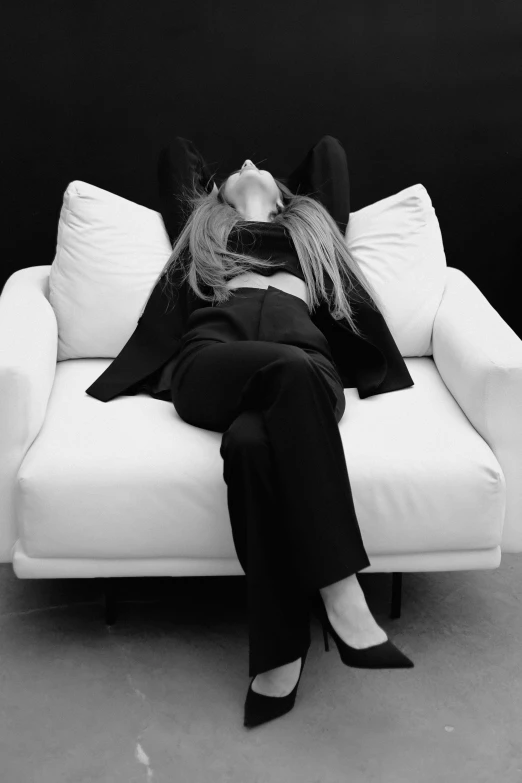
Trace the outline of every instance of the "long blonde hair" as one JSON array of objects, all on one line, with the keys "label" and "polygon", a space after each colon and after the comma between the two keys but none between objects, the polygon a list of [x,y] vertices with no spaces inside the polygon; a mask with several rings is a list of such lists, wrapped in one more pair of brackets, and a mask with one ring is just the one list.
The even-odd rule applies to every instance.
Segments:
[{"label": "long blonde hair", "polygon": [[[186,280],[199,299],[220,303],[228,300],[234,291],[226,287],[226,279],[257,268],[273,267],[273,262],[248,255],[248,243],[241,243],[242,253],[227,249],[229,234],[239,228],[248,230],[250,221],[245,220],[237,210],[225,200],[223,194],[226,178],[217,191],[203,192],[194,181],[192,188],[185,187],[176,197],[186,218],[182,231],[174,242],[172,252],[152,288],[164,277],[164,293],[169,287],[174,290]],[[346,318],[355,333],[362,336],[353,318],[350,300],[361,301],[361,296],[372,308],[382,311],[383,307],[380,298],[349,251],[346,242],[337,224],[328,211],[321,203],[308,196],[293,194],[282,181],[274,178],[279,188],[283,205],[270,214],[273,223],[283,225],[293,241],[310,295],[309,312],[313,311],[324,299],[334,320]],[[333,292],[329,299],[325,286],[323,270],[328,272],[333,284]],[[185,264],[184,259],[188,253],[189,263]]]}]

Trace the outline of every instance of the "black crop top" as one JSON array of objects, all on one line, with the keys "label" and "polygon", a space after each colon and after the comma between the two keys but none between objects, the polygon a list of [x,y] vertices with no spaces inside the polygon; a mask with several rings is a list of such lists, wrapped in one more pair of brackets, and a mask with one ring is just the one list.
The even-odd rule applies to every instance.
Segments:
[{"label": "black crop top", "polygon": [[[241,226],[230,232],[227,248],[234,252],[241,252],[263,260],[272,261],[272,266],[268,268],[258,267],[253,267],[254,271],[263,276],[270,276],[277,271],[285,271],[296,276],[305,281],[304,276],[292,238],[286,228],[281,224],[270,222],[258,222],[250,221],[247,227]],[[224,279],[232,279],[231,275]]]}]

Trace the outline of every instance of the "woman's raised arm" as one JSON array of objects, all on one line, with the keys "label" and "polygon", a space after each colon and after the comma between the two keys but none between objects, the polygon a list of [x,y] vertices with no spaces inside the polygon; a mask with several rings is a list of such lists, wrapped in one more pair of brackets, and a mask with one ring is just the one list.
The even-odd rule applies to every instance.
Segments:
[{"label": "woman's raised arm", "polygon": [[[328,211],[336,222],[342,234],[345,234],[350,212],[350,181],[346,153],[339,140],[330,135],[325,135],[309,150],[302,161],[288,176],[281,179],[295,195],[307,195],[319,201]],[[214,176],[201,154],[191,140],[178,136],[160,151],[157,167],[158,185],[161,202],[161,213],[172,244],[179,235],[188,217],[184,211],[181,196],[183,187],[195,185],[201,190],[212,191],[215,187]]]},{"label": "woman's raised arm", "polygon": [[161,204],[161,213],[172,245],[180,233],[188,217],[184,210],[181,195],[184,187],[189,187],[195,186],[210,193],[213,188],[213,176],[204,159],[191,140],[178,136],[159,152],[157,166],[158,188]]},{"label": "woman's raised arm", "polygon": [[297,195],[308,195],[317,200],[325,207],[336,222],[344,237],[350,213],[350,181],[346,153],[339,140],[332,136],[326,134],[310,149],[303,160],[284,181],[292,192]]}]

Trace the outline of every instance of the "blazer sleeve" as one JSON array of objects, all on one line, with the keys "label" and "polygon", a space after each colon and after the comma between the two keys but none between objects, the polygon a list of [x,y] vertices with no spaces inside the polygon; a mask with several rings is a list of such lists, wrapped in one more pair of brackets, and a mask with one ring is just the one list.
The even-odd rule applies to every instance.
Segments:
[{"label": "blazer sleeve", "polygon": [[155,286],[133,333],[113,361],[85,392],[100,401],[106,402],[121,394],[135,394],[136,385],[168,360],[178,354],[187,319],[193,310],[210,304],[205,300],[199,299],[185,281],[176,286],[174,292],[174,301],[164,292],[162,276]]},{"label": "blazer sleeve", "polygon": [[[365,290],[356,283],[356,296],[352,296],[352,305],[354,317],[363,335],[362,339],[355,334],[346,319],[334,320],[328,310],[327,303],[323,301],[312,316],[312,320],[327,338],[335,364],[339,372],[344,388],[356,387],[361,399],[380,394],[412,387],[414,383],[398,347],[381,312],[373,307]],[[347,158],[339,139],[326,134],[307,153],[304,159],[284,181],[295,195],[307,195],[318,200],[329,212],[338,225],[341,234],[345,237],[350,211],[350,185]],[[329,275],[325,272],[326,289],[331,291],[333,284]]]},{"label": "blazer sleeve", "polygon": [[[197,297],[183,276],[186,269],[187,259],[186,253],[183,258],[183,264],[177,267],[170,291],[164,288],[164,277],[160,278],[151,292],[133,333],[114,360],[85,392],[100,401],[106,402],[121,394],[133,394],[137,384],[178,353],[188,318],[194,310],[207,306],[211,303]],[[161,212],[167,231],[172,242],[179,236],[187,217],[184,213],[181,195],[184,187],[193,185],[197,188],[211,190],[213,186],[212,175],[199,152],[191,141],[178,136],[160,152],[157,169],[159,189],[162,207]]]},{"label": "blazer sleeve", "polygon": [[177,136],[159,152],[157,164],[158,191],[160,199],[160,209],[166,229],[172,244],[178,237],[189,215],[181,197],[185,188],[193,186],[202,191],[211,192],[214,186],[214,180],[215,176],[192,141],[182,137]]},{"label": "blazer sleeve", "polygon": [[283,180],[295,195],[307,195],[317,200],[325,207],[336,222],[343,236],[345,235],[350,213],[350,184],[347,157],[344,149],[339,140],[330,135],[325,135],[308,151],[301,163]]}]

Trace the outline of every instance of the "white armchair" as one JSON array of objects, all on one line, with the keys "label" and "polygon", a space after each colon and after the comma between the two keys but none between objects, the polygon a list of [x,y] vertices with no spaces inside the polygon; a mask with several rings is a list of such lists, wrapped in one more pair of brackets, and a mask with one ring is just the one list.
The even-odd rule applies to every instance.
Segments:
[{"label": "white armchair", "polygon": [[[42,578],[242,574],[231,534],[220,453],[221,434],[187,425],[177,414],[172,404],[143,395],[121,396],[105,404],[84,393],[130,336],[122,333],[104,353],[99,347],[89,354],[72,358],[71,330],[62,329],[59,298],[52,299],[52,265],[21,268],[8,279],[0,296],[0,562],[11,562],[19,578]],[[371,565],[364,573],[498,568],[502,551],[522,553],[522,342],[463,271],[442,265],[440,294],[428,293],[428,274],[418,275],[428,326],[416,356],[409,319],[398,322],[391,305],[386,315],[399,345],[410,345],[404,357],[415,384],[412,388],[359,400],[356,389],[345,389],[347,408],[339,425],[358,518]],[[364,214],[353,213],[351,245],[356,256]],[[82,322],[81,305],[76,304],[74,329]],[[54,268],[63,262],[63,248],[58,248]],[[89,340],[86,328],[81,333],[82,351]],[[149,281],[143,280],[142,294],[148,295]],[[427,197],[414,185],[416,199]],[[131,306],[139,311],[138,295]],[[135,312],[127,321],[136,324]]]}]

